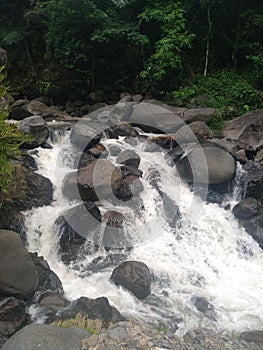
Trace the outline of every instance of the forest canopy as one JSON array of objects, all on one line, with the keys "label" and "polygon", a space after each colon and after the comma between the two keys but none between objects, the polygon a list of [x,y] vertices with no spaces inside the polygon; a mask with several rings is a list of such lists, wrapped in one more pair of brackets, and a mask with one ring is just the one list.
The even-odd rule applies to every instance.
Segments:
[{"label": "forest canopy", "polygon": [[[150,93],[154,96],[162,96],[180,104],[185,103],[197,94],[207,93],[206,84],[212,86],[225,84],[226,79],[241,82],[234,94],[241,90],[249,90],[255,107],[259,105],[254,88],[262,88],[263,70],[263,50],[262,46],[263,30],[263,1],[251,0],[101,0],[0,0],[0,46],[7,50],[9,62],[7,67],[9,82],[13,88],[30,93],[36,92],[45,93],[55,86],[68,87],[89,93],[95,90],[100,90],[106,93],[126,91],[141,93]],[[248,101],[245,108],[251,108]]]}]

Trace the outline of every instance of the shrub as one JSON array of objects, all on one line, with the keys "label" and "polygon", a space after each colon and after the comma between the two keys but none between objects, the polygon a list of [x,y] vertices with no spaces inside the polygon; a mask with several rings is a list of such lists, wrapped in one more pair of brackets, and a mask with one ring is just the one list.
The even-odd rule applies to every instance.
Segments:
[{"label": "shrub", "polygon": [[[218,109],[220,112],[220,118],[223,120],[230,119],[241,115],[253,109],[262,108],[263,104],[262,96],[260,94],[244,76],[240,76],[237,71],[228,71],[224,70],[208,77],[198,76],[193,80],[189,86],[183,87],[176,91],[172,91],[166,95],[166,100],[171,103],[176,105],[190,107],[201,105]],[[200,98],[204,94],[206,98]]]},{"label": "shrub", "polygon": [[[16,131],[17,127],[13,124],[7,123],[6,119],[8,116],[8,111],[0,110],[0,193],[5,189],[7,185],[10,181],[11,171],[12,169],[9,160],[13,158],[21,152],[19,148],[24,142],[32,140],[32,138]],[[4,67],[0,67],[0,101],[6,93],[6,88],[2,83],[4,76],[3,71]]]}]

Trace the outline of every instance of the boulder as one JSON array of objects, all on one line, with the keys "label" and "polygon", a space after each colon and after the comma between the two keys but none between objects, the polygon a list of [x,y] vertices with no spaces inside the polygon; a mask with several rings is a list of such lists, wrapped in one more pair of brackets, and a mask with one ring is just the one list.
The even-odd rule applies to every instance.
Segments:
[{"label": "boulder", "polygon": [[115,157],[119,155],[118,154],[121,152],[121,148],[117,147],[119,146],[110,145],[109,148],[110,155]]},{"label": "boulder", "polygon": [[17,299],[13,297],[10,297],[5,299],[0,302],[0,332],[1,336],[11,336],[22,327],[25,323],[27,319],[26,306],[25,302]]},{"label": "boulder", "polygon": [[125,288],[132,292],[137,298],[142,299],[146,298],[151,292],[151,277],[149,268],[143,262],[137,261],[126,261],[114,269],[112,273],[111,278],[115,285],[119,286],[120,285]]},{"label": "boulder", "polygon": [[47,292],[42,293],[38,299],[38,303],[42,306],[48,308],[50,308],[57,311],[62,308],[66,307],[68,303],[68,301],[63,297],[59,294],[54,292],[49,291],[45,291]]},{"label": "boulder", "polygon": [[130,166],[134,168],[138,168],[140,163],[140,159],[139,155],[135,152],[131,150],[123,150],[118,156],[116,161],[120,164],[127,165],[125,166]]},{"label": "boulder", "polygon": [[229,140],[233,141],[241,148],[248,150],[256,151],[263,147],[263,109],[259,109],[254,111],[249,112],[237,118],[227,122],[223,132],[225,137]]},{"label": "boulder", "polygon": [[116,193],[115,193],[117,198],[123,201],[127,201],[131,199],[132,197],[137,195],[142,192],[143,192],[144,188],[143,183],[139,180],[137,176],[133,175],[128,175],[123,179],[121,184]]},{"label": "boulder", "polygon": [[149,137],[146,142],[151,142],[155,144],[159,147],[163,149],[168,149],[168,150],[173,148],[177,146],[178,144],[174,138],[173,135],[165,135],[163,136],[159,136]]},{"label": "boulder", "polygon": [[126,248],[131,246],[131,242],[128,241],[124,230],[125,225],[127,225],[128,221],[126,217],[122,214],[120,212],[114,211],[107,211],[104,216],[106,220],[106,225],[104,230],[103,235],[102,243],[106,250],[113,249],[121,249]]},{"label": "boulder", "polygon": [[111,139],[118,139],[119,136],[127,136],[132,137],[136,137],[140,134],[129,124],[124,122],[122,123],[119,122],[117,123],[111,127],[105,130],[106,136]]},{"label": "boulder", "polygon": [[243,166],[243,168],[246,172],[244,176],[242,177],[242,181],[244,188],[246,188],[245,196],[248,197],[252,197],[257,199],[258,200],[262,200],[263,198],[263,170],[259,164],[255,162],[249,161]]},{"label": "boulder", "polygon": [[12,176],[10,184],[7,187],[6,192],[2,193],[2,205],[0,209],[0,217],[1,227],[7,229],[17,229],[20,234],[23,230],[23,215],[19,213],[33,207],[39,207],[51,204],[53,193],[53,189],[50,180],[38,174],[27,169],[19,164],[12,164]]},{"label": "boulder", "polygon": [[90,126],[91,122],[90,124],[88,120],[83,119],[76,124],[75,125],[72,130],[70,136],[70,140],[71,142],[74,146],[82,151],[91,147],[99,143],[102,136],[102,131],[104,130],[103,126],[95,128],[94,125]]},{"label": "boulder", "polygon": [[160,106],[144,102],[137,104],[132,105],[132,111],[131,116],[129,121],[134,124],[139,126],[142,129],[146,131],[150,131],[154,132],[159,131],[167,133],[172,133],[179,129],[184,123],[180,117],[169,110]]},{"label": "boulder", "polygon": [[205,122],[200,121],[196,121],[189,124],[189,126],[190,128],[200,141],[201,140],[211,137],[211,131]]},{"label": "boulder", "polygon": [[100,199],[106,198],[116,192],[121,184],[122,180],[122,175],[119,169],[114,166],[109,160],[100,159],[89,162],[87,166],[78,170],[77,172],[73,172],[66,175],[64,179],[63,187],[63,191],[64,195],[70,199],[78,199],[80,198],[85,201],[96,201]]},{"label": "boulder", "polygon": [[168,110],[178,116],[182,119],[185,111],[187,111],[187,108],[180,107],[168,105],[163,103],[164,102],[154,99],[144,99],[143,103],[147,103],[159,106]]},{"label": "boulder", "polygon": [[9,117],[11,119],[18,120],[22,120],[28,117],[37,115],[47,120],[50,119],[52,120],[58,118],[66,119],[70,116],[66,113],[59,110],[55,107],[49,107],[42,102],[38,100],[29,101],[24,99],[25,100],[19,100],[15,102],[11,105],[11,109]]},{"label": "boulder", "polygon": [[78,314],[85,316],[90,319],[97,319],[102,320],[104,325],[108,325],[109,321],[115,323],[124,319],[119,312],[113,307],[109,303],[108,298],[102,297],[95,299],[89,299],[85,297],[81,297],[73,301],[72,301],[70,305],[57,313],[58,318],[65,319],[74,317]]},{"label": "boulder", "polygon": [[132,96],[133,101],[139,103],[137,102],[141,102],[143,100],[143,96],[140,94],[136,94]]},{"label": "boulder", "polygon": [[0,295],[8,295],[26,299],[34,293],[38,287],[39,281],[39,276],[28,251],[24,247],[18,234],[12,231],[4,230],[0,229]]},{"label": "boulder", "polygon": [[242,219],[249,219],[259,214],[259,205],[256,199],[254,198],[245,198],[245,199],[239,202],[233,209],[233,213],[237,218]]},{"label": "boulder", "polygon": [[234,159],[230,154],[219,148],[215,147],[196,147],[185,157],[180,159],[176,164],[179,173],[181,177],[185,180],[189,182],[193,182],[197,184],[207,184],[211,185],[216,184],[221,184],[226,182],[230,180],[234,177],[236,169],[236,163]]},{"label": "boulder", "polygon": [[25,327],[18,332],[9,339],[4,345],[2,350],[37,350],[35,349],[44,350],[82,350],[82,339],[90,337],[90,333],[86,331],[80,332],[74,328],[65,328],[52,325],[40,324],[32,324]]},{"label": "boulder", "polygon": [[49,134],[48,127],[47,123],[45,122],[41,116],[35,115],[36,116],[29,117],[19,122],[18,127],[18,131],[20,131],[25,134],[29,135],[33,137],[33,140],[27,142],[23,144],[23,148],[30,149],[37,147],[38,147],[44,143],[48,137]]},{"label": "boulder", "polygon": [[186,123],[190,123],[198,121],[203,122],[207,124],[209,124],[217,114],[218,111],[215,109],[214,108],[202,107],[203,108],[190,109],[186,110],[183,114],[183,119]]},{"label": "boulder", "polygon": [[250,331],[242,332],[240,336],[241,336],[241,338],[247,342],[251,342],[261,344],[263,344],[263,331],[261,330],[254,330]]},{"label": "boulder", "polygon": [[57,219],[55,224],[58,232],[59,232],[59,241],[60,251],[62,255],[62,259],[65,263],[75,259],[78,257],[80,248],[85,244],[86,240],[96,243],[98,237],[94,236],[96,230],[100,228],[101,219],[101,215],[99,210],[95,203],[89,202],[85,202],[69,210]]},{"label": "boulder", "polygon": [[34,265],[38,273],[39,279],[38,287],[37,292],[38,295],[44,292],[49,291],[50,291],[63,295],[64,293],[62,284],[58,276],[50,269],[49,265],[45,259],[37,254],[38,253],[30,253],[31,258]]},{"label": "boulder", "polygon": [[107,150],[104,145],[100,144],[95,145],[86,152],[95,158],[107,158],[109,152]]}]

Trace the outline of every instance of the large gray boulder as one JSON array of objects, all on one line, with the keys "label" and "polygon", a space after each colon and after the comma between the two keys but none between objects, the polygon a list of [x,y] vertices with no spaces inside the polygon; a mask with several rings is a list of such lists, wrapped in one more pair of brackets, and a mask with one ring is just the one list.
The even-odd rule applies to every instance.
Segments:
[{"label": "large gray boulder", "polygon": [[151,292],[151,276],[150,271],[146,264],[142,262],[138,261],[126,261],[114,269],[111,276],[111,280],[118,286],[120,285],[129,290],[134,294],[137,298],[142,299],[146,298]]},{"label": "large gray boulder", "polygon": [[20,236],[15,232],[1,229],[0,232],[0,295],[15,296],[21,298],[28,298],[36,291],[39,281],[38,273],[27,250],[23,246]]},{"label": "large gray boulder", "polygon": [[18,332],[7,341],[3,346],[2,350],[66,350],[82,350],[82,339],[87,338],[91,335],[83,329],[81,332],[74,328],[66,328],[58,327],[53,325],[39,324],[32,324],[25,327]]},{"label": "large gray boulder", "polygon": [[88,120],[87,119],[83,119],[77,123],[71,131],[70,140],[73,145],[74,146],[82,151],[91,147],[99,143],[102,136],[103,128],[103,126],[99,124],[95,125]]},{"label": "large gray boulder", "polygon": [[167,109],[157,105],[141,102],[143,103],[135,104],[133,106],[133,110],[129,122],[137,125],[146,131],[151,131],[155,129],[160,130],[166,133],[170,133],[174,132],[180,128],[184,123],[180,117],[176,114]]},{"label": "large gray boulder", "polygon": [[176,165],[180,175],[184,180],[198,184],[212,185],[213,184],[221,184],[226,182],[230,180],[234,177],[236,169],[236,163],[234,159],[230,154],[223,150],[219,148],[215,147],[196,147],[186,156],[178,161]]},{"label": "large gray boulder", "polygon": [[52,107],[49,107],[42,102],[37,100],[30,101],[26,100],[19,100],[17,101],[11,105],[11,109],[9,117],[11,119],[18,120],[22,120],[25,118],[32,116],[38,115],[48,120],[58,119],[62,119],[62,120],[70,118],[70,116],[65,112],[59,110],[55,107],[51,106]]},{"label": "large gray boulder", "polygon": [[29,149],[37,147],[41,145],[45,142],[48,137],[49,133],[48,126],[47,124],[41,116],[37,115],[29,117],[19,122],[18,128],[18,132],[19,131],[27,135],[33,136],[33,140],[29,142],[24,143],[23,146],[25,148],[29,148]]},{"label": "large gray boulder", "polygon": [[249,112],[237,118],[227,122],[223,132],[226,139],[234,142],[241,148],[249,150],[256,151],[263,147],[263,109],[259,109],[254,111]]},{"label": "large gray boulder", "polygon": [[183,120],[187,123],[195,122],[197,121],[204,122],[208,124],[210,123],[217,114],[218,111],[216,109],[212,108],[203,107],[201,108],[189,109],[183,113]]},{"label": "large gray boulder", "polygon": [[70,199],[81,199],[85,201],[96,201],[114,194],[120,186],[122,181],[122,174],[119,169],[114,166],[109,160],[103,159],[97,159],[99,160],[90,161],[87,166],[80,169],[76,172],[74,172],[67,174],[64,180],[63,187],[63,191],[64,195]]}]

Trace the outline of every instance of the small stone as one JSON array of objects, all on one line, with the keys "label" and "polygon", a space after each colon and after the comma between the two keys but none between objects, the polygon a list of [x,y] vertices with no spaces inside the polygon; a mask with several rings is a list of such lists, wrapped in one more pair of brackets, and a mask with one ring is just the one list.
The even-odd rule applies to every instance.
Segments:
[{"label": "small stone", "polygon": [[120,327],[115,327],[117,328],[110,329],[108,332],[108,334],[111,339],[120,341],[126,339],[128,337],[128,333],[127,332],[124,328]]},{"label": "small stone", "polygon": [[95,346],[97,344],[98,340],[98,336],[94,334],[95,335],[91,335],[87,340],[87,344],[90,346]]}]

